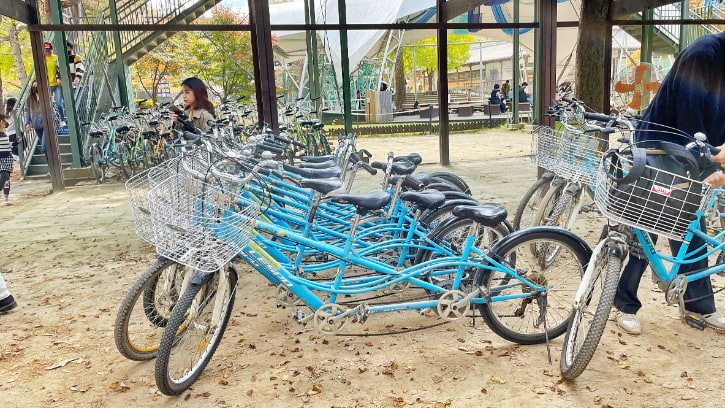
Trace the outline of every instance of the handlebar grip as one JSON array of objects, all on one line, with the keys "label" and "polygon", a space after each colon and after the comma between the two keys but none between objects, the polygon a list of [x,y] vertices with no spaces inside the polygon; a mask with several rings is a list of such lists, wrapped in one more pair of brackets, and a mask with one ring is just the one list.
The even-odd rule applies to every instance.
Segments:
[{"label": "handlebar grip", "polygon": [[584,112],[583,116],[584,116],[585,119],[597,121],[606,123],[611,121],[615,119],[614,118],[608,115],[603,114],[599,113],[588,112]]},{"label": "handlebar grip", "polygon": [[377,174],[377,170],[372,167],[368,164],[364,162],[360,162],[362,168],[372,175],[376,175]]},{"label": "handlebar grip", "polygon": [[408,175],[409,176],[405,176],[403,183],[403,187],[414,190],[422,190],[424,187],[424,185],[414,178]]},{"label": "handlebar grip", "polygon": [[722,150],[710,144],[706,144],[707,148],[708,147],[711,154],[712,155],[718,155],[721,151]]},{"label": "handlebar grip", "polygon": [[371,167],[376,168],[374,169],[386,170],[387,168],[387,164],[380,162],[376,161],[372,163],[371,162]]},{"label": "handlebar grip", "polygon": [[561,99],[565,102],[572,104],[576,103],[576,101],[575,99],[568,96],[561,97],[563,98]]},{"label": "handlebar grip", "polygon": [[262,143],[259,147],[263,150],[267,150],[273,153],[277,153],[278,154],[283,152],[284,150],[285,149],[279,146],[270,145],[265,143]]}]

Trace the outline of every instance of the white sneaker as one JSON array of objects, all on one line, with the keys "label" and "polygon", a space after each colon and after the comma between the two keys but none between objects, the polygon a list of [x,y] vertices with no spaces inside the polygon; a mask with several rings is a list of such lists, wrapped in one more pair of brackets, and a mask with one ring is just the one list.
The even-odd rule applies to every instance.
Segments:
[{"label": "white sneaker", "polygon": [[702,317],[708,325],[710,327],[718,331],[725,331],[725,316],[724,316],[717,312],[705,315],[702,315]]},{"label": "white sneaker", "polygon": [[634,314],[630,314],[617,311],[617,325],[625,332],[633,335],[637,335],[641,334],[641,326],[638,317]]}]

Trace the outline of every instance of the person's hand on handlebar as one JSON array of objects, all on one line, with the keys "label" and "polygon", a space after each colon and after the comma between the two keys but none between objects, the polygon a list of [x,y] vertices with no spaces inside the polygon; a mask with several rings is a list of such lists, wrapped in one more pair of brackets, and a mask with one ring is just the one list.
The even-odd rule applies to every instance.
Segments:
[{"label": "person's hand on handlebar", "polygon": [[718,163],[722,166],[725,167],[725,144],[720,146],[717,148],[721,151],[716,155],[711,155],[712,160]]},{"label": "person's hand on handlebar", "polygon": [[[704,181],[705,182],[709,184],[714,188],[725,187],[725,174],[721,171],[716,171],[706,178]],[[722,155],[722,152],[719,154]]]},{"label": "person's hand on handlebar", "polygon": [[172,111],[170,111],[170,117],[173,123],[177,122],[178,116],[178,114]]}]

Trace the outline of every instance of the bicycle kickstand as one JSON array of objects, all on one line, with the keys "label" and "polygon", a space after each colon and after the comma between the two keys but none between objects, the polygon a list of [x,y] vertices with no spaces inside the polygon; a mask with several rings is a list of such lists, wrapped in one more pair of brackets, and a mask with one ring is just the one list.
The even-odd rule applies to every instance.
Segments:
[{"label": "bicycle kickstand", "polygon": [[546,291],[541,291],[538,295],[536,299],[539,306],[540,313],[535,322],[537,327],[543,324],[548,359],[549,365],[553,364],[552,359],[550,345],[550,341],[548,333],[548,324],[546,316],[547,312],[548,304],[548,295]]}]

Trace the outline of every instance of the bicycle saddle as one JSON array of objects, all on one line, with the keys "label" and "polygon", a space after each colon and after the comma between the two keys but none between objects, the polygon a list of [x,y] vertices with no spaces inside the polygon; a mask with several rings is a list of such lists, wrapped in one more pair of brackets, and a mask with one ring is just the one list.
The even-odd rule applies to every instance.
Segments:
[{"label": "bicycle saddle", "polygon": [[304,127],[306,126],[310,126],[317,123],[309,120],[304,120],[299,122],[299,125]]},{"label": "bicycle saddle", "polygon": [[160,124],[160,122],[155,120],[153,120],[149,122],[149,126],[156,126]]},{"label": "bicycle saddle", "polygon": [[125,125],[118,127],[116,130],[117,133],[127,133],[129,130],[130,132],[130,127],[126,125]]},{"label": "bicycle saddle", "polygon": [[424,190],[419,192],[405,192],[400,195],[401,200],[415,203],[420,209],[425,210],[438,207],[445,202],[445,195],[437,190]]},{"label": "bicycle saddle", "polygon": [[493,227],[504,221],[507,217],[507,210],[501,205],[493,203],[486,203],[481,205],[471,206],[458,206],[453,209],[452,214],[455,216],[466,219],[470,219],[484,226]]},{"label": "bicycle saddle", "polygon": [[325,125],[322,123],[314,123],[312,126],[313,129],[318,130],[323,129]]},{"label": "bicycle saddle", "polygon": [[301,156],[300,158],[303,162],[318,163],[327,161],[334,160],[335,157],[332,155],[327,155],[325,156]]},{"label": "bicycle saddle", "polygon": [[303,179],[299,181],[300,187],[304,188],[308,188],[314,190],[323,194],[327,194],[338,189],[342,187],[343,185],[342,181],[338,178],[325,178],[321,179]]},{"label": "bicycle saddle", "polygon": [[94,132],[90,132],[90,136],[96,138],[103,136],[103,132],[99,131],[92,131]]},{"label": "bicycle saddle", "polygon": [[[421,184],[424,185],[430,184],[432,182],[432,178],[429,173],[423,172],[415,173],[408,176],[414,179]],[[406,176],[392,176],[390,179],[390,184],[394,185],[397,184],[400,179]]]},{"label": "bicycle saddle", "polygon": [[144,131],[142,134],[146,139],[151,138],[155,136],[156,134],[156,132],[152,130],[148,131]]},{"label": "bicycle saddle", "polygon": [[309,179],[319,179],[323,178],[340,177],[342,170],[337,166],[332,167],[319,169],[309,168],[300,168],[284,163],[283,166],[284,170],[288,171]]},{"label": "bicycle saddle", "polygon": [[380,190],[374,190],[365,194],[341,194],[334,197],[330,200],[342,204],[351,204],[356,207],[356,208],[359,213],[363,213],[368,211],[380,209],[386,206],[391,201],[391,197],[386,191]]},{"label": "bicycle saddle", "polygon": [[422,162],[422,157],[417,153],[411,153],[411,154],[404,156],[399,156],[394,158],[393,161],[395,162],[404,161],[408,161],[413,163],[417,166],[418,165]]},{"label": "bicycle saddle", "polygon": [[333,161],[325,161],[323,162],[308,162],[298,163],[296,166],[300,168],[309,168],[314,169],[327,168],[335,166],[337,164]]}]

